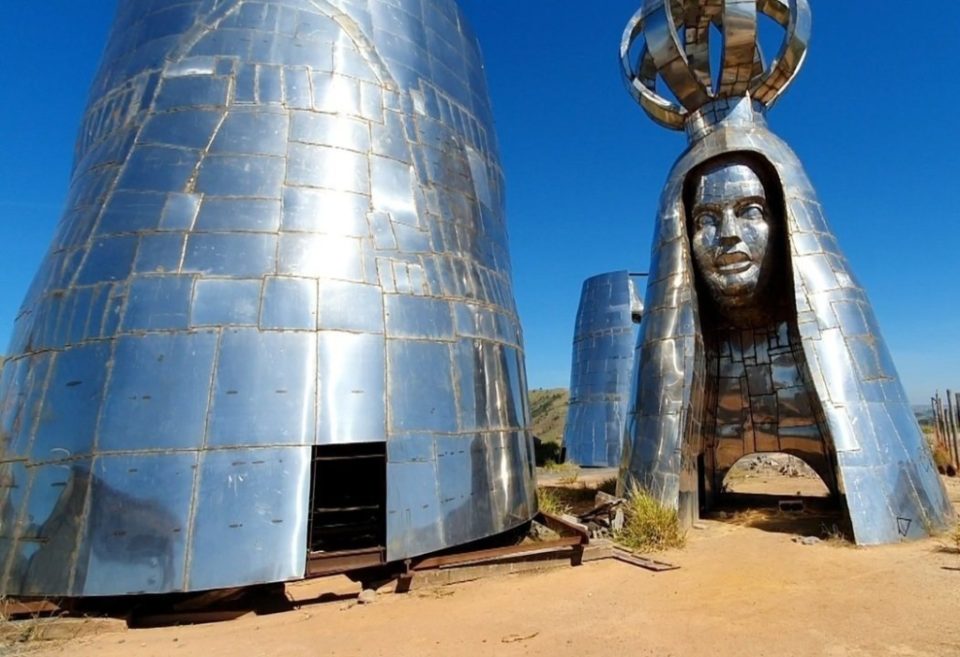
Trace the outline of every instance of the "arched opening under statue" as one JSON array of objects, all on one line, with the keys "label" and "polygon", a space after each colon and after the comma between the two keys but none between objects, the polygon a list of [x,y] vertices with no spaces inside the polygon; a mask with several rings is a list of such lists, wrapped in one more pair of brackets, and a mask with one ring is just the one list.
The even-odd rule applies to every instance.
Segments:
[{"label": "arched opening under statue", "polygon": [[842,497],[830,479],[825,478],[802,458],[783,452],[759,452],[743,456],[721,474],[717,474],[719,485],[710,505],[700,509],[702,517],[771,532],[814,537],[851,539],[853,535],[848,513]]},{"label": "arched opening under statue", "polygon": [[729,496],[774,496],[780,499],[793,497],[798,498],[824,499],[833,496],[834,492],[815,470],[808,465],[800,458],[786,453],[775,452],[750,454],[737,461],[724,475],[719,493],[720,497]]}]

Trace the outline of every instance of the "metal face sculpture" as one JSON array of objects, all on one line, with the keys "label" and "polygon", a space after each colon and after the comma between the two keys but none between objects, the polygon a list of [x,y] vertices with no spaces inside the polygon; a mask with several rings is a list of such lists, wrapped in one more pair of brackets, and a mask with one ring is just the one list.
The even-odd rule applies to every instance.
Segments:
[{"label": "metal face sculpture", "polygon": [[514,304],[504,214],[502,173],[478,45],[455,0],[122,0],[81,127],[66,212],[20,312],[0,385],[0,595],[89,596],[203,590],[303,578],[316,558],[346,552],[388,562],[464,544],[521,526],[537,512],[520,328]]},{"label": "metal face sculpture", "polygon": [[637,324],[641,321],[643,305],[637,291],[637,276],[621,271],[591,277],[584,282],[574,335],[569,405],[563,440],[567,461],[586,467],[617,467],[622,453],[622,437],[627,414],[632,377]]},{"label": "metal face sculpture", "polygon": [[[766,127],[765,113],[790,83],[802,64],[811,26],[807,0],[745,0],[730,2],[648,0],[627,27],[620,49],[630,92],[653,119],[666,127],[685,130],[690,143],[670,174],[661,199],[637,358],[637,372],[621,470],[621,491],[637,484],[648,489],[664,504],[678,509],[683,523],[689,524],[722,497],[724,475],[743,456],[758,452],[786,452],[804,459],[819,475],[848,514],[858,544],[878,544],[926,535],[949,524],[954,514],[866,298],[832,234],[817,196],[794,153]],[[787,39],[771,66],[765,65],[757,43],[757,17],[762,12],[786,28]],[[712,24],[724,34],[721,72],[711,75],[708,39]],[[656,87],[667,84],[678,102],[668,100]]]},{"label": "metal face sculpture", "polygon": [[731,161],[724,160],[709,167],[695,177],[695,193],[690,213],[692,249],[697,269],[708,287],[710,296],[723,308],[744,308],[763,303],[762,293],[766,289],[773,268],[774,250],[771,246],[771,233],[775,233],[779,222],[771,222],[765,189],[759,177],[749,165]]}]

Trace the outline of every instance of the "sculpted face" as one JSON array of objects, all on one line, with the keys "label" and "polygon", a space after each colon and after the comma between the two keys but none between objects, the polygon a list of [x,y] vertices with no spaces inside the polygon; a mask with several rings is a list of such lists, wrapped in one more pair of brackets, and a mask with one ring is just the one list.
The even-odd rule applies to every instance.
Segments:
[{"label": "sculpted face", "polygon": [[771,220],[765,189],[759,177],[749,165],[740,160],[730,160],[709,166],[700,173],[695,185],[691,211],[691,244],[696,265],[716,302],[723,308],[742,308],[753,304],[763,290],[772,270],[772,234],[776,227]]}]

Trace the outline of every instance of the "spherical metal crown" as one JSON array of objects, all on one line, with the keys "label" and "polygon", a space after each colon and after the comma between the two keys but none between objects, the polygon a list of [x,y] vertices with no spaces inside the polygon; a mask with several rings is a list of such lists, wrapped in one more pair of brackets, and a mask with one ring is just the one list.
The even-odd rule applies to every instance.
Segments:
[{"label": "spherical metal crown", "polygon": [[[733,99],[748,96],[764,107],[770,107],[788,87],[803,64],[811,31],[811,18],[808,0],[647,0],[628,24],[621,43],[621,64],[630,93],[656,122],[671,129],[683,130],[688,118],[703,106],[720,99]],[[786,38],[776,58],[769,67],[765,64],[758,40],[758,13],[765,14],[785,28]],[[709,39],[711,24],[721,30],[723,37],[721,70],[716,78],[711,70]],[[667,99],[657,91],[658,75],[678,102]]]}]

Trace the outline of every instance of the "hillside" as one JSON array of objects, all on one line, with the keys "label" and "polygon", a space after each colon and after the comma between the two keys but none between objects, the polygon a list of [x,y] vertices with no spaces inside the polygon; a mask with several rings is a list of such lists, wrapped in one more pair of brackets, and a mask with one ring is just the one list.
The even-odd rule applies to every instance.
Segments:
[{"label": "hillside", "polygon": [[544,442],[560,443],[562,439],[569,400],[569,391],[560,387],[560,389],[539,389],[530,391],[529,396],[534,435]]}]

